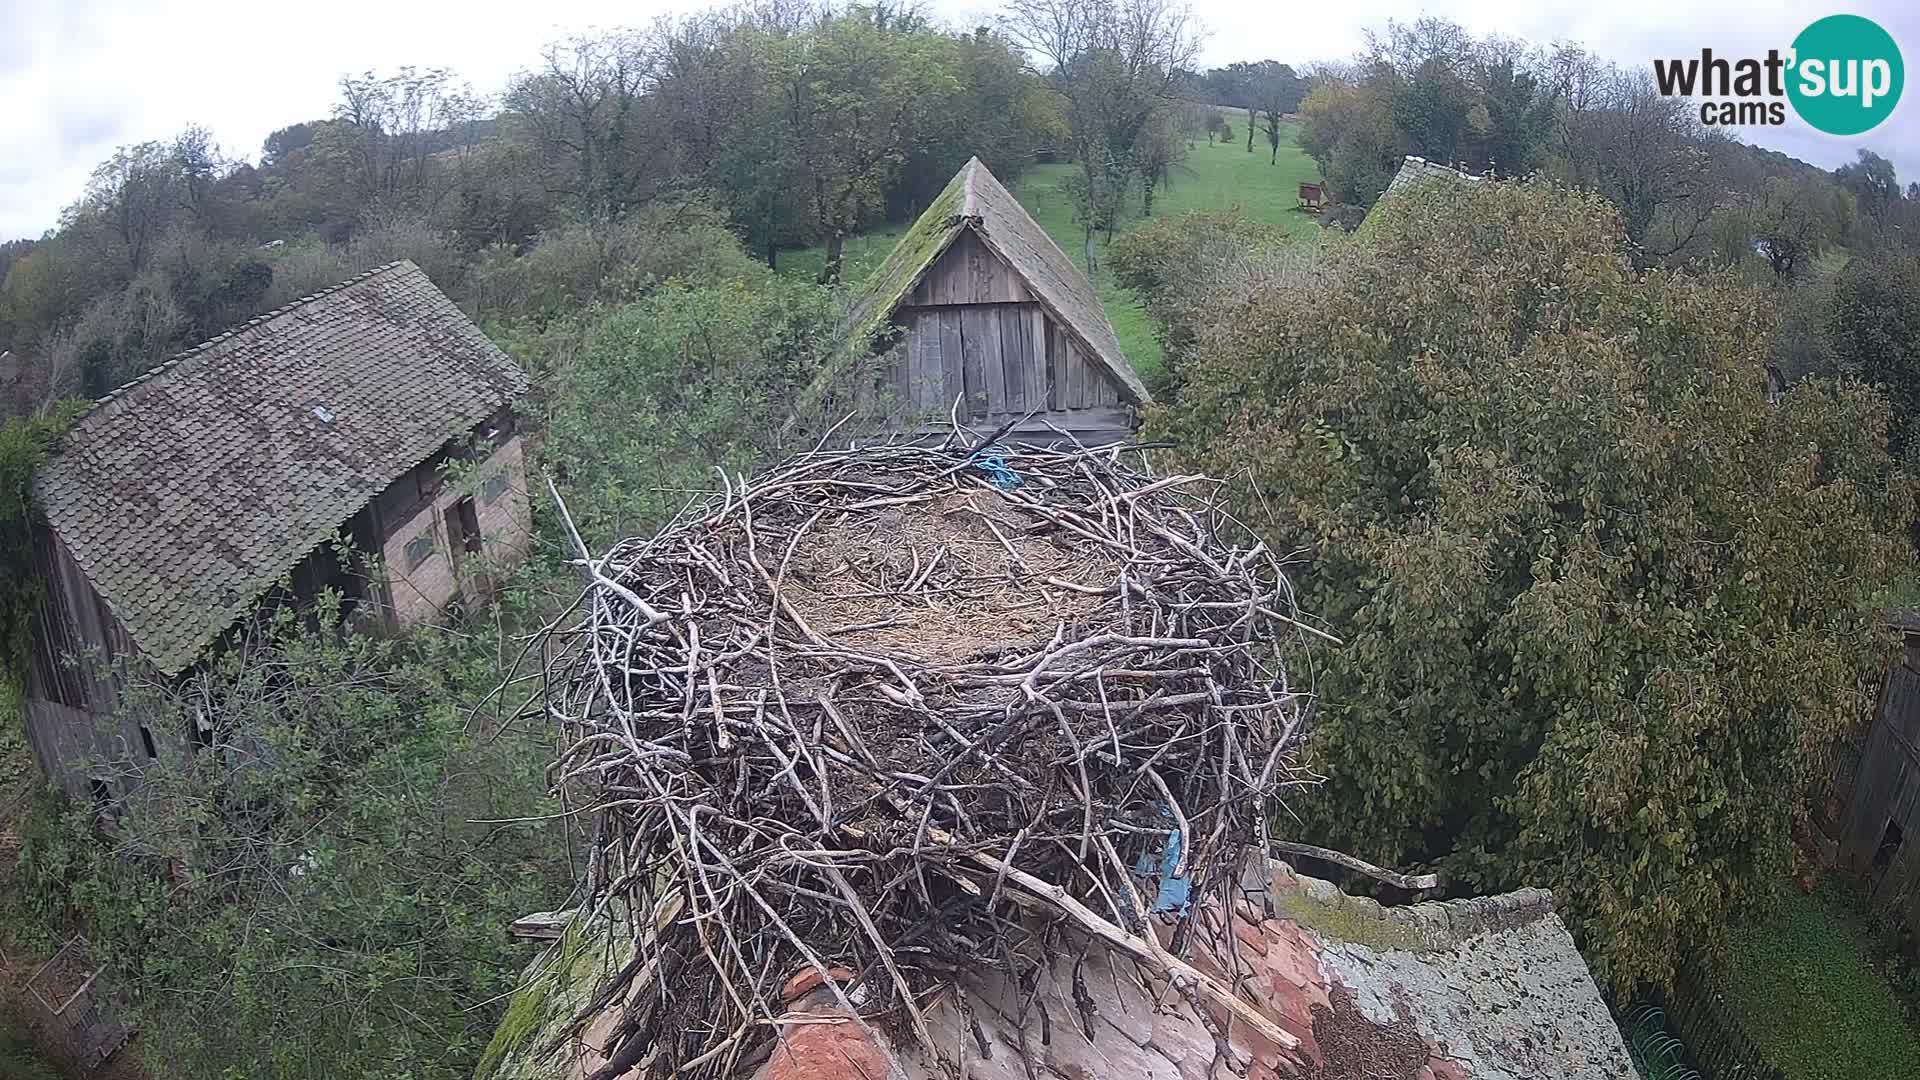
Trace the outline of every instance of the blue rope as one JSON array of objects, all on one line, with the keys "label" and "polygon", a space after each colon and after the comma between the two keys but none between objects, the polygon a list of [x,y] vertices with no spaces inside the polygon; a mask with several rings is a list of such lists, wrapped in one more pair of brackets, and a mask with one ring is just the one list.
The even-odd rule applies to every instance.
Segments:
[{"label": "blue rope", "polygon": [[1023,486],[1024,482],[1020,475],[1007,465],[1004,456],[1007,451],[999,447],[983,447],[971,454],[968,463],[981,470],[995,487],[1001,490],[1009,490]]}]

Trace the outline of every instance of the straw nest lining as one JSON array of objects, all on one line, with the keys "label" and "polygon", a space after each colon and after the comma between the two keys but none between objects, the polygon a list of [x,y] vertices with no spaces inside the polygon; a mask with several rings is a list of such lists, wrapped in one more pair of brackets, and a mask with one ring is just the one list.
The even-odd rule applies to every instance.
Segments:
[{"label": "straw nest lining", "polygon": [[1217,484],[1195,476],[1156,478],[1118,449],[975,452],[952,441],[940,448],[897,445],[806,454],[750,480],[739,478],[649,540],[628,540],[584,564],[592,578],[580,620],[551,640],[544,707],[568,737],[555,782],[595,811],[586,914],[624,910],[639,927],[638,955],[595,999],[627,1003],[607,1077],[639,1065],[645,1075],[731,1076],[769,1051],[783,1008],[781,985],[798,970],[852,972],[825,982],[846,1007],[935,1054],[925,1018],[949,985],[986,966],[1029,988],[1054,957],[1099,941],[1214,1016],[1226,1010],[1286,1048],[1294,1039],[1184,958],[1192,921],[1231,902],[1247,858],[1264,859],[1267,823],[1285,786],[1304,782],[1288,764],[1306,704],[1287,682],[1278,641],[1301,630],[1279,560],[1215,503]]}]

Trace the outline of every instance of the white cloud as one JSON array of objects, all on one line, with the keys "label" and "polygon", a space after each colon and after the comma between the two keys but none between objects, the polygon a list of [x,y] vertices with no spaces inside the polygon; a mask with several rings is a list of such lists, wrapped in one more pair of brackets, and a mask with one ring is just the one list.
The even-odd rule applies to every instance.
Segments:
[{"label": "white cloud", "polygon": [[[408,65],[451,68],[483,92],[497,92],[512,72],[535,61],[541,43],[593,26],[643,25],[670,9],[665,0],[547,0],[539,4],[429,0],[342,0],[322,6],[213,0],[189,5],[135,0],[0,0],[0,175],[0,237],[39,234],[77,196],[91,168],[120,144],[166,138],[193,122],[209,127],[229,153],[252,157],[271,130],[328,113],[341,74]],[[1435,0],[1420,7],[1370,0],[1312,7],[1237,0],[1196,0],[1196,11],[1212,31],[1204,56],[1207,63],[1275,57],[1295,64],[1351,56],[1367,28],[1425,13],[1452,18],[1476,33],[1503,33],[1543,42],[1573,40],[1624,65],[1646,65],[1656,55],[1684,56],[1708,45],[1725,54],[1746,55],[1785,45],[1813,16],[1785,5],[1715,0],[1680,5],[1667,0],[1549,0],[1528,6],[1493,0]],[[1920,179],[1920,104],[1904,99],[1892,120],[1862,139],[1831,139],[1805,129],[1745,129],[1746,138],[1831,167],[1852,158],[1856,147],[1867,145],[1895,160],[1904,179]],[[1898,0],[1871,0],[1852,9],[1878,20],[1920,60],[1920,11]],[[991,0],[933,0],[935,13],[970,26],[992,17]]]}]

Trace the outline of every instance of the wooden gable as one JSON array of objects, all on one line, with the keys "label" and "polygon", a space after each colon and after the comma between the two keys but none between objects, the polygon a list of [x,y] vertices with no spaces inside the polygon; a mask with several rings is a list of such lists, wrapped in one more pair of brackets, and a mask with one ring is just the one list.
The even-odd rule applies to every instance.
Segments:
[{"label": "wooden gable", "polygon": [[889,383],[897,401],[896,416],[908,426],[945,421],[959,397],[961,420],[994,425],[1036,411],[1048,422],[1068,430],[1119,437],[1131,428],[1124,389],[1090,354],[1086,347],[1039,299],[1020,273],[991,249],[973,230],[963,228],[894,311],[892,321],[905,332],[889,356]]},{"label": "wooden gable", "polygon": [[964,229],[929,269],[921,281],[902,302],[901,307],[961,305],[992,303],[1033,303],[1035,298],[1016,270],[989,249],[972,229]]}]

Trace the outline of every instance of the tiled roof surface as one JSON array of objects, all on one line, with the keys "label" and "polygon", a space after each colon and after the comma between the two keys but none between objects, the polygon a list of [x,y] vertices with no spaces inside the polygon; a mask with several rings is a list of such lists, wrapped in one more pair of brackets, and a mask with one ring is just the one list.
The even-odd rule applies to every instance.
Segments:
[{"label": "tiled roof surface", "polygon": [[[1136,966],[1096,945],[1060,947],[1051,970],[1027,986],[1013,986],[990,965],[959,974],[958,994],[933,995],[926,1015],[935,1044],[961,1056],[969,1080],[1191,1080],[1228,1075],[1252,1080],[1372,1076],[1419,1080],[1631,1080],[1635,1076],[1623,1040],[1581,956],[1544,891],[1528,889],[1500,896],[1387,908],[1276,863],[1236,903],[1226,934],[1217,910],[1200,917],[1189,961],[1233,986],[1296,1044],[1284,1049],[1237,1020],[1225,1030],[1157,979],[1141,983]],[[917,1051],[910,1036],[855,1022],[813,969],[801,969],[786,984],[777,1045],[735,1074],[745,1080],[939,1080],[950,1074]],[[571,986],[554,985],[540,1030],[515,1042],[489,1080],[581,1080],[607,1063],[624,1012],[617,1000],[576,1032],[571,1026],[599,987],[597,975],[576,975]],[[615,931],[585,952],[603,957],[603,971],[619,970],[633,955],[630,937]],[[627,1000],[659,989],[636,981]],[[642,1066],[617,1074],[620,1080],[643,1080]],[[853,972],[834,968],[835,979],[854,980]]]},{"label": "tiled roof surface", "polygon": [[856,307],[856,321],[893,312],[964,229],[971,228],[1024,279],[1031,291],[1083,341],[1098,363],[1120,382],[1132,402],[1151,402],[1152,396],[1121,350],[1112,325],[1092,285],[1070,259],[978,158],[972,157],[909,230],[870,281]]},{"label": "tiled roof surface", "polygon": [[390,264],[259,318],[186,352],[107,395],[77,422],[36,478],[35,490],[50,524],[66,542],[91,582],[148,660],[167,675],[185,669],[275,581],[399,477],[506,404],[526,387],[526,376],[410,261]]},{"label": "tiled roof surface", "polygon": [[1484,178],[1417,156],[1407,155],[1382,195],[1383,198],[1427,182],[1479,181]]}]

